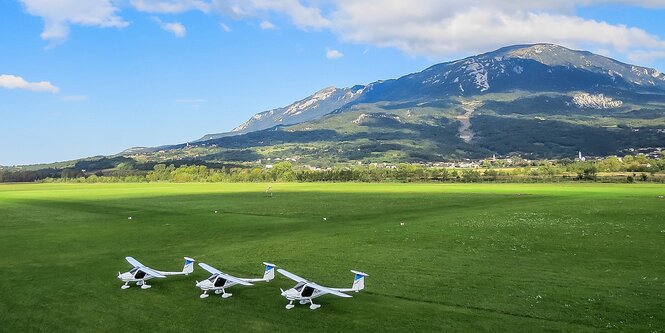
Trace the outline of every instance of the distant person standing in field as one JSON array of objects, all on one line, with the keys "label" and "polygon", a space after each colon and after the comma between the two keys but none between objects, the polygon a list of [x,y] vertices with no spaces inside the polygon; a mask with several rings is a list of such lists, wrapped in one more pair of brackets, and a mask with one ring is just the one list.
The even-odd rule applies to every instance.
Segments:
[{"label": "distant person standing in field", "polygon": [[267,197],[272,197],[272,189],[271,185],[267,185],[269,186],[267,187],[265,192]]}]

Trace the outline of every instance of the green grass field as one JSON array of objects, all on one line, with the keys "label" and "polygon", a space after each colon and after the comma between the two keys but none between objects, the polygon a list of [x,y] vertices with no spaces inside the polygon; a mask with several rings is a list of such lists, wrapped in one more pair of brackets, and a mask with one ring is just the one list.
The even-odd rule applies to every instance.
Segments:
[{"label": "green grass field", "polygon": [[[32,184],[28,185],[0,185],[0,331],[88,332],[157,331],[380,331],[411,332],[426,331],[592,331],[665,332],[665,198],[665,186],[584,184],[542,185],[273,184],[274,198],[264,197],[265,184]],[[130,269],[124,258],[128,254],[157,269],[180,270],[183,256],[191,256],[231,274],[250,277],[262,275],[262,261],[268,261],[326,286],[350,287],[353,276],[349,269],[367,271],[366,290],[348,299],[326,296],[317,299],[323,306],[314,312],[304,305],[288,311],[278,289],[292,286],[292,281],[278,275],[271,283],[230,289],[234,296],[226,300],[214,295],[202,301],[194,282],[209,275],[198,267],[192,275],[151,281],[151,290],[121,289],[116,272]]]}]

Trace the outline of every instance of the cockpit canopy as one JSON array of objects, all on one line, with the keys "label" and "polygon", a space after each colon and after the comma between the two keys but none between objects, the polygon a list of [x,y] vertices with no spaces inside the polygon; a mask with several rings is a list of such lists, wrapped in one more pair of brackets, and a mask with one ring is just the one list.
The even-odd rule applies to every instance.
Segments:
[{"label": "cockpit canopy", "polygon": [[133,275],[134,279],[143,279],[146,275],[146,273],[141,270],[140,269],[139,267],[135,267],[130,270],[130,273]]},{"label": "cockpit canopy", "polygon": [[292,289],[298,290],[296,291],[300,292],[306,284],[305,282],[298,282],[294,288]]},{"label": "cockpit canopy", "polygon": [[213,283],[214,287],[223,287],[226,283],[227,280],[219,275],[216,274],[211,276],[207,279],[212,283]]}]

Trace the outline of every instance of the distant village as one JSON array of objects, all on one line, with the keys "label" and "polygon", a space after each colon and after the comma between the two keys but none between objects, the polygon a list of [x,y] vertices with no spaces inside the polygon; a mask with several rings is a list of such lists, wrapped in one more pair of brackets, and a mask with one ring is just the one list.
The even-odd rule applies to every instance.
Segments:
[{"label": "distant village", "polygon": [[[495,153],[491,158],[478,160],[466,159],[456,161],[422,162],[413,162],[408,164],[419,165],[426,168],[472,169],[495,167],[522,167],[535,165],[539,163],[548,162],[553,163],[565,160],[581,162],[588,161],[594,161],[614,157],[620,161],[624,160],[622,156],[613,155],[609,156],[586,156],[580,150],[577,155],[562,159],[531,159],[523,157],[519,155],[503,156],[497,156]],[[657,148],[641,148],[637,149],[631,148],[626,150],[626,155],[643,155],[650,159],[662,159],[665,148]],[[297,156],[285,158],[272,158],[260,159],[252,163],[254,165],[260,165],[267,169],[273,168],[276,163],[287,162],[298,163],[301,158]],[[393,163],[365,163],[358,161],[353,164],[360,166],[369,166],[381,169],[397,169],[399,164]],[[307,170],[318,171],[331,170],[332,166],[324,168],[305,164],[302,167]]]}]

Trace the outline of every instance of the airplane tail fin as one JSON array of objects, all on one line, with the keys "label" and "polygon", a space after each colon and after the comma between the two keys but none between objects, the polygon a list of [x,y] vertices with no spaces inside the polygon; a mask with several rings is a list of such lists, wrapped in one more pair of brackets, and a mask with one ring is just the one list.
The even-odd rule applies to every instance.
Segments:
[{"label": "airplane tail fin", "polygon": [[275,275],[275,267],[278,267],[275,265],[270,263],[264,262],[263,263],[265,266],[264,274],[263,276],[263,280],[268,281],[274,279]]},{"label": "airplane tail fin", "polygon": [[368,274],[359,271],[351,270],[355,275],[352,287],[352,291],[356,291],[357,292],[364,289],[365,285],[364,281],[366,276],[368,276]]},{"label": "airplane tail fin", "polygon": [[185,263],[183,267],[182,273],[189,274],[193,272],[194,268],[194,264],[195,260],[191,258],[187,257],[184,257],[185,261]]}]

